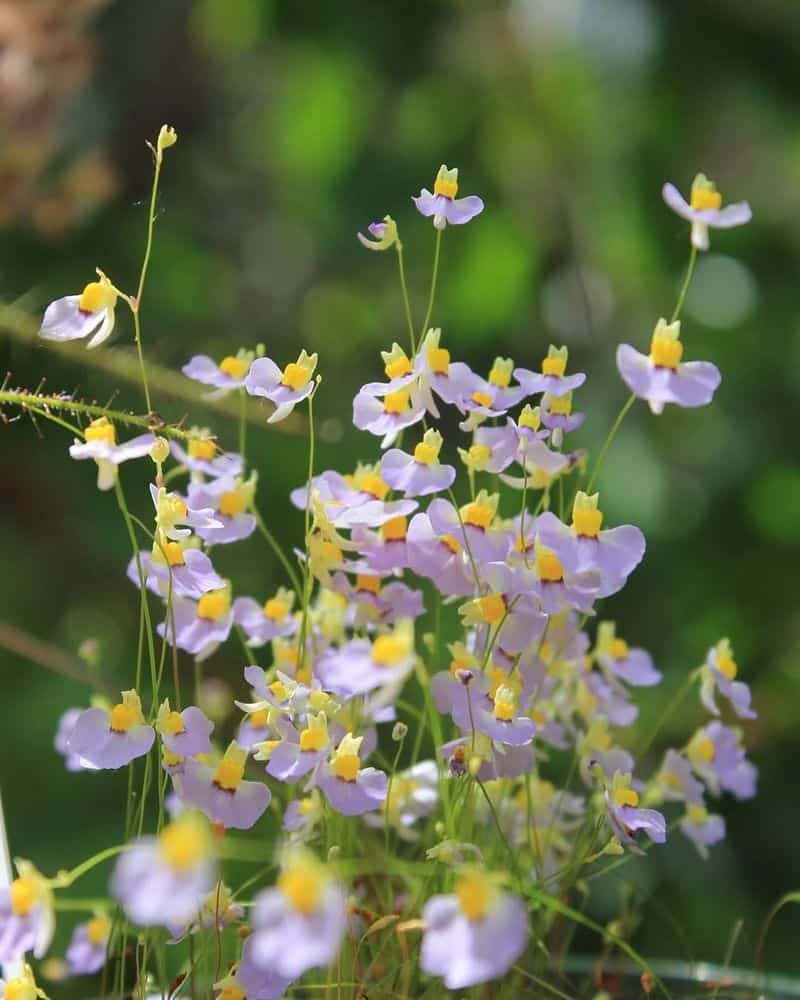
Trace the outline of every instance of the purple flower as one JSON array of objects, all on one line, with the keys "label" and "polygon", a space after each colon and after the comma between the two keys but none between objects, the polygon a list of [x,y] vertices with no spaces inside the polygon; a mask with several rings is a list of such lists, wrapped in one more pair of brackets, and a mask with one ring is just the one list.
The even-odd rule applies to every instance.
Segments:
[{"label": "purple flower", "polygon": [[247,942],[249,961],[258,969],[293,980],[311,968],[330,964],[336,957],[346,930],[346,909],[343,889],[313,857],[305,852],[295,851],[289,855],[275,887],[261,893],[255,898],[252,914],[253,931]]},{"label": "purple flower", "polygon": [[271,749],[267,771],[269,775],[289,784],[295,784],[316,767],[328,756],[330,745],[326,714],[322,711],[316,715],[312,713],[307,714],[304,727],[299,731],[287,723],[281,734],[283,738]]},{"label": "purple flower", "polygon": [[436,498],[430,503],[427,512],[431,525],[437,535],[455,539],[459,544],[467,548],[476,562],[503,562],[513,545],[513,537],[505,527],[499,527],[495,522],[499,500],[499,493],[490,494],[485,490],[480,490],[473,500],[458,510],[447,500]]},{"label": "purple flower", "polygon": [[265,357],[256,359],[252,364],[245,380],[245,389],[249,395],[267,398],[274,404],[275,409],[267,421],[271,423],[285,419],[299,402],[310,396],[314,388],[313,374],[316,368],[318,357],[316,353],[309,355],[303,349],[297,361],[287,365],[283,371],[270,359]]},{"label": "purple flower", "polygon": [[442,230],[447,224],[456,225],[465,224],[482,212],[484,208],[483,200],[475,195],[460,199],[456,199],[458,188],[458,168],[449,169],[442,164],[435,180],[433,193],[423,188],[418,197],[411,198],[420,214],[427,217],[433,216],[433,223],[436,228]]},{"label": "purple flower", "polygon": [[188,490],[188,507],[195,509],[210,510],[215,521],[214,525],[202,525],[195,528],[196,534],[208,544],[223,544],[245,539],[252,534],[256,526],[256,516],[248,511],[252,505],[256,484],[256,478],[254,472],[247,481],[226,477],[221,477],[206,483],[190,483]]},{"label": "purple flower", "polygon": [[[572,412],[572,392],[570,391],[558,396],[547,393],[542,397],[541,410],[541,419],[545,427],[555,432],[568,433],[578,428],[584,422],[585,414]],[[554,442],[558,447],[558,441],[554,432],[553,437]]]},{"label": "purple flower", "polygon": [[715,796],[722,789],[729,791],[739,800],[753,798],[756,790],[757,770],[746,758],[739,731],[714,721],[697,731],[689,742],[685,752],[695,771]]},{"label": "purple flower", "polygon": [[375,251],[382,251],[390,248],[398,242],[397,226],[391,216],[387,215],[381,222],[373,222],[368,227],[368,231],[374,239],[369,239],[359,232],[356,236],[365,248]]},{"label": "purple flower", "polygon": [[583,573],[594,570],[599,573],[600,579],[596,597],[606,597],[622,589],[628,576],[643,558],[646,544],[643,533],[636,526],[624,525],[613,529],[601,530],[603,515],[598,506],[598,493],[590,496],[578,490],[574,500],[571,526],[564,525],[552,512],[541,513],[536,522],[536,533],[540,543],[556,554],[567,573]]},{"label": "purple flower", "polygon": [[[145,576],[146,587],[165,598],[169,592],[171,576],[172,593],[177,596],[198,599],[207,591],[223,589],[226,583],[215,571],[209,557],[198,548],[188,546],[185,541],[170,541],[164,536],[155,543],[152,552],[143,551],[139,552],[139,563]],[[135,555],[128,564],[127,575],[135,585],[139,585],[139,570]]]},{"label": "purple flower", "polygon": [[58,722],[56,734],[54,738],[54,747],[65,759],[65,766],[68,771],[79,771],[83,769],[80,756],[69,749],[68,741],[75,723],[82,713],[84,709],[76,708],[69,708],[61,715]]},{"label": "purple flower", "polygon": [[450,362],[450,351],[440,346],[441,328],[431,328],[426,334],[420,346],[414,362],[414,370],[419,379],[419,388],[427,410],[435,417],[439,418],[439,412],[431,393],[438,395],[445,403],[456,405],[464,397],[470,394],[474,374],[466,364],[459,362]]},{"label": "purple flower", "polygon": [[198,707],[190,706],[180,712],[171,710],[168,698],[160,706],[156,722],[156,727],[165,746],[174,754],[187,757],[210,753],[212,748],[210,737],[214,725]]},{"label": "purple flower", "polygon": [[633,686],[652,686],[660,682],[662,675],[655,667],[651,655],[645,650],[638,647],[631,648],[625,640],[617,637],[615,633],[615,626],[613,622],[602,622],[598,624],[595,658],[603,670]]},{"label": "purple flower", "polygon": [[62,342],[90,337],[86,347],[92,349],[102,344],[112,333],[115,321],[115,310],[118,294],[104,274],[98,270],[100,280],[86,285],[81,295],[72,295],[60,298],[49,304],[45,312],[38,335],[44,339]]},{"label": "purple flower", "polygon": [[708,856],[708,848],[724,839],[726,832],[725,820],[721,816],[709,813],[706,807],[702,804],[691,804],[687,805],[686,811],[679,824],[682,832],[694,843],[703,859]]},{"label": "purple flower", "polygon": [[49,881],[29,862],[21,859],[14,859],[19,876],[8,886],[0,888],[0,964],[14,963],[30,950],[39,959],[46,953],[53,936],[55,923],[52,892]]},{"label": "purple flower", "polygon": [[637,841],[638,835],[642,830],[655,843],[664,843],[666,839],[666,822],[662,814],[655,810],[638,808],[639,798],[638,793],[630,787],[631,775],[616,771],[610,787],[605,790],[606,817],[614,833],[622,845],[638,853],[642,853]]},{"label": "purple flower", "polygon": [[386,448],[392,445],[402,430],[422,420],[426,409],[415,393],[404,388],[386,393],[382,400],[363,387],[353,401],[353,422],[357,428],[382,437],[381,447]]},{"label": "purple flower", "polygon": [[546,393],[553,398],[561,397],[581,386],[585,382],[586,376],[583,372],[568,376],[565,374],[568,358],[568,351],[567,347],[556,348],[550,344],[547,356],[543,359],[541,367],[541,374],[522,368],[514,369],[514,376],[522,386],[526,395],[532,395],[538,393]]},{"label": "purple flower", "polygon": [[623,380],[637,397],[647,400],[653,414],[660,414],[667,402],[690,408],[708,405],[721,381],[720,371],[712,363],[703,361],[682,363],[683,346],[680,340],[680,321],[669,324],[662,317],[656,325],[652,338],[649,356],[645,356],[626,343],[619,345],[617,352],[617,366]]},{"label": "purple flower", "polygon": [[285,637],[292,635],[297,631],[298,624],[292,612],[295,597],[294,593],[281,587],[274,596],[267,600],[263,606],[253,599],[248,597],[237,598],[233,603],[232,610],[235,623],[241,626],[247,635],[248,643],[254,646],[262,645],[278,636]]},{"label": "purple flower", "polygon": [[164,488],[150,484],[150,491],[155,510],[155,520],[160,533],[169,540],[178,541],[188,538],[192,531],[221,527],[222,522],[215,517],[214,511],[210,506],[202,508],[187,502],[176,493],[169,492]]},{"label": "purple flower", "polygon": [[206,821],[191,813],[183,813],[156,836],[145,836],[134,841],[117,862],[111,881],[111,895],[120,902],[131,922],[143,926],[185,925],[194,918],[215,881],[215,867],[211,833]]},{"label": "purple flower", "polygon": [[452,714],[455,722],[463,732],[470,732],[472,728],[487,735],[494,742],[516,747],[525,746],[531,743],[537,729],[532,719],[518,712],[518,692],[510,679],[496,686],[493,694],[488,693],[486,681],[482,676],[479,681],[464,687],[464,697],[453,701]]},{"label": "purple flower", "polygon": [[[242,950],[241,959],[236,971],[232,984],[241,989],[246,1000],[280,1000],[284,995],[295,977],[282,976],[273,971],[260,968],[253,959],[254,941],[251,934],[245,941]],[[226,983],[230,984],[230,980],[224,980],[214,986],[219,987]],[[220,995],[220,1000],[225,1000],[224,990]],[[236,993],[232,993],[232,999],[236,999]]]},{"label": "purple flower", "polygon": [[587,614],[591,609],[600,585],[600,576],[597,570],[570,572],[555,553],[537,540],[535,547],[535,557],[530,568],[519,568],[520,579],[527,581],[527,588],[538,596],[543,611],[549,615],[555,615],[573,608]]},{"label": "purple flower", "polygon": [[338,649],[332,649],[322,655],[315,664],[315,673],[325,688],[340,697],[347,698],[364,694],[377,688],[399,685],[412,670],[415,656],[413,630],[410,621],[401,621],[393,632],[379,635],[372,641],[365,639],[353,639]]},{"label": "purple flower", "polygon": [[358,815],[380,808],[386,797],[388,783],[386,774],[372,767],[362,768],[360,755],[363,738],[345,734],[329,761],[322,764],[317,773],[316,782],[334,809],[346,816]]},{"label": "purple flower", "polygon": [[253,826],[267,808],[271,799],[271,793],[264,783],[244,780],[245,763],[249,753],[234,741],[228,747],[223,757],[215,767],[193,760],[187,761],[182,775],[179,780],[178,791],[185,802],[199,809],[214,822],[220,822],[225,828],[248,829]]},{"label": "purple flower", "polygon": [[669,749],[666,753],[660,769],[655,779],[658,800],[683,801],[696,804],[702,803],[703,795],[703,785],[692,775],[692,767],[689,761],[675,750]]},{"label": "purple flower", "polygon": [[422,913],[425,926],[420,963],[421,968],[426,974],[443,977],[446,988],[459,990],[503,976],[524,951],[529,933],[529,920],[526,906],[520,896],[500,891],[491,877],[476,869],[463,872],[457,883],[454,894],[433,896],[426,903]]},{"label": "purple flower", "polygon": [[182,367],[182,372],[189,378],[202,384],[212,386],[223,391],[244,387],[246,377],[254,357],[253,352],[242,349],[234,356],[228,355],[218,364],[205,354],[192,357],[189,362]]},{"label": "purple flower", "polygon": [[190,436],[186,450],[175,440],[170,441],[170,449],[174,458],[194,474],[201,474],[216,478],[220,476],[236,477],[241,476],[244,462],[241,455],[233,452],[222,452],[208,431],[195,428],[190,428]]},{"label": "purple flower", "polygon": [[67,749],[96,769],[118,769],[138,757],[145,755],[151,748],[155,738],[154,728],[145,723],[138,694],[134,690],[122,691],[122,701],[109,710],[97,707],[84,710],[75,722],[67,741]]},{"label": "purple flower", "polygon": [[71,975],[86,975],[95,973],[102,968],[106,960],[106,951],[111,928],[111,921],[105,914],[97,913],[93,918],[75,927],[65,955]]},{"label": "purple flower", "polygon": [[709,650],[706,660],[701,670],[701,699],[705,708],[713,715],[718,716],[719,712],[715,698],[715,690],[719,690],[722,695],[729,701],[739,718],[749,719],[756,718],[757,714],[751,707],[751,693],[748,685],[743,682],[735,680],[738,670],[729,640],[723,638],[716,646]]},{"label": "purple flower", "polygon": [[[459,396],[454,400],[461,411],[470,413],[475,417],[498,417],[521,401],[527,395],[521,386],[510,386],[513,368],[513,360],[496,357],[487,380],[473,373],[465,383]],[[473,423],[469,421],[460,425],[464,430],[473,429]]]},{"label": "purple flower", "polygon": [[229,589],[207,592],[197,602],[179,598],[173,601],[172,610],[166,621],[159,624],[157,628],[159,635],[164,635],[166,630],[168,640],[200,660],[208,657],[215,651],[219,644],[227,639],[233,624]]},{"label": "purple flower", "polygon": [[[466,595],[474,592],[475,582],[471,569],[467,561],[463,543],[448,530],[440,534],[434,529],[429,514],[415,514],[408,526],[406,547],[409,566],[419,575],[431,578],[440,592],[446,595]],[[432,506],[440,501],[434,500]]]},{"label": "purple flower", "polygon": [[416,445],[412,455],[399,449],[391,449],[384,454],[381,461],[381,477],[393,490],[402,491],[406,497],[422,496],[443,491],[451,486],[456,476],[456,469],[452,466],[439,463],[439,455],[443,440],[440,433],[433,429],[428,429],[423,436],[423,440]]},{"label": "purple flower", "polygon": [[539,612],[538,603],[532,595],[519,593],[517,584],[519,577],[503,563],[489,563],[484,570],[482,579],[486,592],[461,607],[459,611],[465,623],[483,629],[484,642],[488,642],[489,633],[496,634],[496,645],[510,655],[521,653],[543,634],[547,623],[546,617]]},{"label": "purple flower", "polygon": [[473,442],[469,449],[458,449],[459,455],[466,466],[478,472],[499,473],[503,471],[516,459],[519,445],[519,440],[514,422],[510,419],[504,426],[490,427],[478,427],[475,432]]},{"label": "purple flower", "polygon": [[662,195],[665,202],[673,211],[692,224],[691,235],[692,245],[698,250],[707,250],[709,246],[708,228],[732,228],[749,222],[753,215],[747,202],[735,203],[721,208],[722,199],[713,182],[709,181],[703,174],[698,174],[693,181],[689,204],[673,184],[667,182],[662,189]]},{"label": "purple flower", "polygon": [[70,456],[77,460],[94,459],[98,468],[97,488],[104,491],[113,488],[116,478],[118,464],[148,455],[156,440],[155,435],[151,433],[140,435],[122,444],[116,444],[116,427],[105,417],[100,417],[89,424],[83,432],[85,441],[81,443],[77,438],[69,450]]}]

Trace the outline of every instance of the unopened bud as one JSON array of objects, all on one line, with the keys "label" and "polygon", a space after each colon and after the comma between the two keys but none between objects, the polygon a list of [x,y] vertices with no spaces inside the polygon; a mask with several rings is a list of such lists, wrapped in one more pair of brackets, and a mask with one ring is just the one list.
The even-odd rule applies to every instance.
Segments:
[{"label": "unopened bud", "polygon": [[157,437],[149,453],[152,460],[158,465],[166,461],[170,453],[169,443],[164,437]]},{"label": "unopened bud", "polygon": [[401,721],[395,723],[392,732],[392,740],[396,742],[402,742],[405,738],[408,732],[408,725]]},{"label": "unopened bud", "polygon": [[165,124],[161,126],[157,141],[157,149],[159,153],[172,146],[177,142],[177,134],[174,128]]}]

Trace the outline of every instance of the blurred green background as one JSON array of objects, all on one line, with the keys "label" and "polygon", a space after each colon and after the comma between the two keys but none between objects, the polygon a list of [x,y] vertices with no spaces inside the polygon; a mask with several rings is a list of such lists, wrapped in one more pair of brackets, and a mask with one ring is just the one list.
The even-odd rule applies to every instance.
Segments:
[{"label": "blurred green background", "polygon": [[[415,213],[408,196],[431,184],[440,163],[460,167],[461,194],[481,193],[488,207],[475,223],[445,232],[436,319],[454,356],[485,371],[496,353],[535,368],[550,342],[569,344],[571,369],[590,372],[575,404],[590,415],[575,441],[595,452],[626,395],[612,361],[621,340],[645,348],[656,318],[670,313],[688,260],[688,228],[661,203],[660,187],[669,178],[686,192],[699,169],[716,180],[726,200],[749,199],[755,219],[748,227],[712,236],[684,310],[685,357],[713,359],[724,377],[712,408],[652,416],[642,404],[629,416],[605,465],[600,486],[609,522],[636,522],[650,540],[645,563],[608,607],[628,640],[649,647],[666,678],[646,699],[638,732],[644,732],[710,645],[728,634],[760,715],[745,737],[762,774],[757,802],[722,805],[730,836],[705,864],[681,836],[593,888],[592,914],[611,920],[633,886],[644,915],[633,941],[646,956],[722,958],[737,919],[745,920],[733,961],[750,964],[760,923],[781,892],[800,887],[795,777],[799,732],[797,563],[800,540],[800,460],[796,428],[800,365],[797,278],[800,261],[800,5],[792,0],[455,0],[302,4],[276,0],[142,0],[135,4],[89,0],[0,2],[0,298],[15,308],[2,312],[0,362],[12,385],[64,390],[142,412],[139,386],[96,367],[113,355],[131,361],[132,329],[122,306],[115,343],[89,359],[81,346],[58,352],[30,336],[47,301],[82,288],[99,264],[120,286],[133,291],[141,259],[151,167],[144,141],[169,121],[181,137],[166,157],[152,264],[142,315],[147,360],[175,369],[195,352],[222,356],[259,341],[283,365],[303,347],[320,352],[319,466],[343,469],[376,453],[375,440],[350,427],[351,396],[363,381],[381,376],[378,350],[406,337],[394,258],[363,251],[354,233],[389,212],[400,225],[415,308],[421,317],[431,265],[434,230]],[[0,427],[1,620],[25,632],[21,640],[2,626],[0,656],[4,745],[0,775],[12,849],[51,872],[118,838],[120,775],[65,775],[50,742],[61,710],[86,702],[87,689],[31,662],[8,644],[43,639],[72,657],[87,637],[101,642],[100,674],[112,687],[131,683],[138,616],[135,592],[124,578],[128,543],[112,496],[97,494],[92,468],[68,461],[66,432],[22,418]],[[259,479],[259,505],[280,537],[299,543],[302,522],[285,497],[304,478],[306,439],[253,426],[249,437]],[[218,555],[221,572],[235,571],[237,591],[263,596],[283,581],[268,548],[256,540]],[[800,973],[800,910],[788,909],[771,930],[766,956],[769,969]],[[236,446],[236,422],[156,387],[158,413],[215,427],[224,446]],[[232,643],[207,665],[241,694],[240,662]],[[132,507],[149,518],[144,471],[128,468],[123,476]],[[672,719],[664,737],[681,743],[702,716],[688,702]],[[579,951],[594,949],[597,940],[578,937]],[[84,894],[103,886],[99,872]]]}]

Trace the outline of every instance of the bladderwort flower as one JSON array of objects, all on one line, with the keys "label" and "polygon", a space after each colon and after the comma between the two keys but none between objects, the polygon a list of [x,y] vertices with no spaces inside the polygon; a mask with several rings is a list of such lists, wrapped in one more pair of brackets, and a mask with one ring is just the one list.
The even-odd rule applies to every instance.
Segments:
[{"label": "bladderwort flower", "polygon": [[197,601],[178,597],[173,600],[171,611],[166,620],[156,627],[160,636],[166,635],[171,643],[200,660],[206,659],[227,639],[233,625],[230,589],[227,585],[222,589],[204,593]]},{"label": "bladderwort flower", "polygon": [[114,329],[116,304],[119,296],[117,291],[103,272],[97,269],[99,280],[88,283],[81,294],[63,297],[50,303],[45,311],[39,333],[40,338],[61,342],[88,338],[87,349],[96,348],[109,338]]},{"label": "bladderwort flower", "polygon": [[455,480],[456,470],[453,466],[440,463],[439,457],[443,442],[442,434],[432,428],[425,431],[423,438],[414,448],[413,455],[396,448],[388,451],[382,456],[380,470],[381,476],[392,490],[402,491],[405,497],[415,497],[428,495],[448,489]]},{"label": "bladderwort flower", "polygon": [[728,700],[739,718],[748,719],[756,718],[757,714],[751,707],[751,691],[746,683],[735,680],[738,670],[729,639],[723,639],[710,649],[700,671],[701,681],[701,699],[704,706],[714,717],[720,714],[716,703],[715,694],[717,690]]},{"label": "bladderwort flower", "polygon": [[323,762],[316,773],[316,783],[334,809],[345,816],[359,815],[380,808],[386,797],[388,781],[385,773],[373,767],[362,767],[360,754],[364,737],[345,734],[328,761]]},{"label": "bladderwort flower", "polygon": [[468,449],[458,448],[459,456],[466,467],[476,472],[484,472],[495,474],[502,472],[516,460],[519,444],[515,423],[509,419],[504,426],[481,426],[475,430],[472,444]]},{"label": "bladderwort flower", "polygon": [[432,328],[427,331],[414,360],[414,373],[419,378],[418,387],[427,410],[435,418],[441,416],[431,394],[437,395],[444,403],[455,405],[472,391],[471,387],[474,373],[464,362],[452,362],[449,350],[441,346],[441,328]]},{"label": "bladderwort flower", "polygon": [[652,412],[658,416],[667,402],[690,408],[703,406],[709,404],[721,381],[721,374],[714,364],[704,361],[682,362],[683,345],[680,339],[680,321],[669,323],[660,317],[652,335],[650,354],[645,356],[626,343],[618,346],[616,358],[617,367],[623,380],[636,396],[647,401]]},{"label": "bladderwort flower", "polygon": [[636,853],[642,853],[638,843],[638,834],[643,831],[654,843],[660,844],[666,842],[666,822],[662,814],[655,810],[639,808],[639,795],[631,786],[631,774],[618,771],[614,773],[610,786],[605,789],[606,817],[611,828],[620,843]]},{"label": "bladderwort flower", "polygon": [[122,700],[109,710],[101,707],[94,707],[84,710],[75,722],[67,741],[67,749],[96,769],[117,769],[148,752],[152,746],[155,738],[155,730],[145,722],[139,696],[135,690],[122,691]]},{"label": "bladderwort flower", "polygon": [[364,814],[364,820],[367,825],[374,828],[382,828],[387,825],[394,829],[402,840],[413,843],[419,836],[414,828],[418,821],[432,815],[438,799],[438,789],[439,773],[435,760],[424,760],[394,775],[380,814],[369,812]]},{"label": "bladderwort flower", "polygon": [[155,522],[159,535],[173,541],[181,541],[189,537],[193,531],[220,527],[222,523],[215,517],[212,507],[195,508],[176,493],[167,491],[165,487],[160,487],[150,484],[150,492],[155,510]]},{"label": "bladderwort flower", "polygon": [[378,688],[399,686],[412,670],[415,656],[413,626],[411,621],[404,619],[399,621],[393,631],[378,635],[374,640],[357,638],[351,640],[338,649],[328,650],[320,656],[315,665],[315,673],[325,688],[343,699],[365,694]]},{"label": "bladderwort flower", "polygon": [[176,783],[178,793],[187,804],[200,810],[214,822],[221,823],[225,828],[248,829],[254,825],[268,807],[272,795],[264,783],[244,780],[245,764],[249,753],[233,740],[217,764],[213,767],[198,760],[187,760],[182,774]]},{"label": "bladderwort flower", "polygon": [[[321,763],[328,756],[331,744],[325,712],[314,713],[310,712],[306,715],[303,727],[299,730],[288,723],[280,727],[282,738],[275,746],[271,746],[267,773],[278,780],[291,784],[296,783]],[[260,755],[257,751],[255,759],[260,759]]]},{"label": "bladderwort flower", "polygon": [[135,585],[139,585],[139,565],[143,571],[147,588],[167,599],[171,582],[173,595],[199,600],[208,591],[224,589],[225,581],[214,569],[209,557],[197,547],[199,542],[192,543],[185,538],[175,542],[157,534],[151,552],[139,551],[138,563],[135,555],[128,563],[127,576]]},{"label": "bladderwort flower", "polygon": [[564,346],[557,348],[550,344],[546,357],[542,361],[540,374],[524,368],[515,368],[513,374],[524,390],[526,395],[542,394],[546,393],[553,398],[559,398],[580,387],[586,380],[585,373],[566,374],[568,358],[568,348]]},{"label": "bladderwort flower", "polygon": [[70,975],[90,975],[100,970],[105,963],[112,923],[108,915],[98,911],[91,919],[79,924],[75,927],[65,955]]},{"label": "bladderwort flower", "polygon": [[253,940],[251,935],[243,944],[241,958],[234,975],[227,977],[214,985],[220,990],[217,1000],[281,1000],[295,977],[282,976],[270,970],[259,967],[253,960]]},{"label": "bladderwort flower", "polygon": [[171,710],[169,700],[165,699],[159,708],[156,720],[156,728],[165,746],[174,754],[187,757],[210,753],[212,748],[210,737],[214,725],[198,707],[190,706],[179,712]]},{"label": "bladderwort flower", "polygon": [[163,926],[187,924],[196,916],[215,881],[216,863],[212,836],[208,821],[192,812],[184,812],[156,836],[143,836],[134,841],[117,861],[110,884],[111,894],[122,906],[129,919],[139,926]]},{"label": "bladderwort flower", "polygon": [[212,358],[206,355],[197,355],[192,358],[180,369],[187,377],[202,384],[211,386],[223,393],[235,389],[244,388],[246,377],[256,353],[242,348],[234,355],[227,355],[218,363],[214,362]]},{"label": "bladderwort flower", "polygon": [[278,422],[288,417],[297,404],[312,394],[315,384],[313,377],[319,356],[315,353],[310,355],[303,349],[296,362],[289,363],[282,371],[270,358],[264,357],[258,358],[253,362],[245,379],[245,389],[249,395],[266,398],[274,404],[275,409],[268,419],[269,423]]},{"label": "bladderwort flower", "polygon": [[745,224],[752,219],[752,210],[747,202],[734,203],[722,208],[722,198],[714,183],[699,172],[693,182],[688,203],[675,186],[669,182],[665,184],[662,190],[662,195],[665,202],[673,211],[691,224],[691,244],[697,250],[704,251],[709,249],[709,228],[727,229]]},{"label": "bladderwort flower", "polygon": [[585,419],[585,413],[572,411],[572,392],[568,391],[556,397],[547,391],[542,397],[541,404],[541,419],[544,426],[554,432],[552,436],[555,446],[559,445],[560,439],[555,432],[561,435],[572,432],[582,425]]},{"label": "bladderwort flower", "polygon": [[409,389],[401,389],[383,394],[382,398],[362,388],[353,400],[353,422],[358,429],[366,431],[382,438],[381,447],[388,448],[394,443],[401,431],[421,421],[425,413],[425,406],[413,387]]},{"label": "bladderwort flower", "polygon": [[497,514],[500,494],[481,489],[472,500],[458,510],[447,500],[437,497],[430,504],[426,512],[433,529],[437,535],[455,538],[460,546],[467,548],[476,562],[501,562],[505,559],[513,544],[512,534],[498,521]]},{"label": "bladderwort flower", "polygon": [[541,543],[537,537],[535,542],[533,558],[517,571],[526,582],[526,589],[536,594],[539,599],[542,610],[548,615],[555,615],[573,608],[585,613],[589,613],[600,588],[601,575],[597,569],[574,571],[569,570],[554,551]]},{"label": "bladderwort flower", "polygon": [[25,963],[20,976],[13,976],[7,980],[0,977],[0,995],[3,1000],[37,1000],[37,998],[46,998],[45,992],[37,986],[31,967]]},{"label": "bladderwort flower", "polygon": [[250,645],[257,647],[263,645],[278,636],[287,637],[293,635],[298,629],[298,621],[292,613],[295,597],[294,592],[280,587],[277,592],[262,605],[251,597],[241,597],[234,600],[232,608],[235,622],[243,628]]},{"label": "bladderwort flower", "polygon": [[708,848],[723,840],[726,834],[726,825],[723,817],[719,815],[710,813],[704,804],[687,803],[684,815],[679,822],[679,826],[683,834],[694,843],[699,853],[704,859],[708,857]]},{"label": "bladderwort flower", "polygon": [[451,533],[453,529],[448,522],[446,531],[438,532],[434,527],[428,513],[415,514],[409,523],[406,538],[406,546],[409,565],[416,574],[432,579],[437,589],[443,595],[464,596],[474,593],[475,580],[465,552],[463,541]]},{"label": "bladderwort flower", "polygon": [[424,187],[418,197],[411,197],[418,211],[425,217],[433,217],[433,226],[442,231],[447,224],[460,225],[467,223],[481,213],[484,208],[484,201],[478,196],[474,195],[456,200],[458,189],[458,168],[448,169],[446,165],[441,165],[435,180],[433,194]]},{"label": "bladderwort flower", "polygon": [[54,740],[54,749],[64,757],[65,766],[68,771],[79,771],[83,769],[80,756],[69,749],[68,742],[75,723],[84,710],[80,708],[70,708],[63,712],[59,719]]},{"label": "bladderwort flower", "polygon": [[204,483],[194,482],[189,484],[187,498],[189,509],[211,510],[214,525],[198,525],[195,529],[197,535],[208,544],[226,544],[246,539],[256,530],[256,517],[251,511],[258,475],[253,471],[247,480],[223,476]]},{"label": "bladderwort flower", "polygon": [[173,456],[181,465],[186,467],[194,478],[205,476],[216,478],[223,476],[235,478],[243,473],[243,460],[240,454],[233,452],[222,452],[207,428],[191,427],[188,432],[190,436],[185,448],[177,441],[173,439],[170,443],[170,449]]},{"label": "bladderwort flower", "polygon": [[697,731],[686,746],[685,753],[694,771],[715,796],[722,790],[730,791],[739,801],[755,797],[758,772],[754,765],[746,759],[746,753],[741,741],[741,734],[738,729],[726,726],[715,720]]},{"label": "bladderwort flower", "polygon": [[688,759],[673,749],[669,749],[665,754],[661,767],[657,773],[648,783],[645,795],[645,803],[658,804],[663,801],[682,801],[692,804],[703,804],[703,785],[693,776],[691,764]]},{"label": "bladderwort flower", "polygon": [[294,980],[311,968],[327,965],[336,958],[347,926],[344,890],[328,870],[310,853],[299,849],[288,853],[275,887],[265,890],[255,897],[252,913],[253,931],[247,942],[249,957],[256,968]]},{"label": "bladderwort flower", "polygon": [[641,647],[630,647],[626,641],[616,635],[615,623],[606,621],[598,623],[594,653],[594,659],[605,672],[633,686],[652,686],[660,682],[662,675],[655,667],[651,655]]},{"label": "bladderwort flower", "polygon": [[102,491],[113,489],[116,479],[118,465],[127,461],[147,456],[156,441],[155,435],[151,433],[141,435],[121,444],[116,443],[116,429],[113,423],[104,416],[92,421],[84,430],[84,441],[75,440],[69,451],[70,456],[77,460],[93,459],[96,463],[98,470],[97,487]]},{"label": "bladderwort flower", "polygon": [[373,239],[364,236],[361,232],[357,232],[357,237],[362,245],[368,249],[376,251],[388,250],[398,242],[397,225],[388,214],[382,221],[370,223],[367,230]]},{"label": "bladderwort flower", "polygon": [[498,884],[500,880],[476,868],[467,868],[458,877],[453,894],[432,896],[426,903],[422,915],[425,926],[420,961],[421,969],[428,975],[443,977],[447,989],[461,989],[502,977],[525,950],[529,931],[529,919],[526,905],[519,896],[503,891]]},{"label": "bladderwort flower", "polygon": [[14,859],[18,875],[9,885],[0,889],[0,963],[4,964],[17,961],[29,951],[37,958],[41,958],[46,952],[52,940],[55,927],[54,903],[50,880],[40,873],[32,863],[23,859]]},{"label": "bladderwort flower", "polygon": [[630,574],[642,560],[646,545],[644,536],[640,529],[632,525],[625,525],[611,529],[602,530],[603,514],[598,505],[599,494],[588,495],[578,490],[573,503],[571,526],[564,525],[553,512],[545,511],[536,519],[536,532],[540,543],[555,554],[568,573],[580,573],[593,570],[599,572],[600,580],[596,596],[605,597],[621,590]]}]

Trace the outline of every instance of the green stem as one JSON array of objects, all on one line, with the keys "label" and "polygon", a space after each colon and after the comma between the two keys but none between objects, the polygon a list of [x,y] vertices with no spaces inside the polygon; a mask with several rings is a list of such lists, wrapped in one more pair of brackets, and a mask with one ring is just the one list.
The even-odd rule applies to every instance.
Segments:
[{"label": "green stem", "polygon": [[313,398],[315,393],[313,391],[308,398],[309,444],[305,514],[305,523],[304,540],[306,557],[304,564],[304,574],[302,598],[302,613],[298,654],[298,669],[302,669],[305,663],[306,639],[312,584],[312,578],[310,562],[309,541],[311,522],[311,499],[314,464],[315,440],[313,413]]},{"label": "green stem", "polygon": [[586,488],[585,492],[590,494],[609,449],[625,417],[637,398],[636,394],[632,393],[622,408],[610,430],[605,442],[601,449]]},{"label": "green stem", "polygon": [[692,246],[689,262],[685,279],[682,287],[673,313],[670,322],[674,323],[680,316],[693,275],[697,257],[697,251],[696,247]]},{"label": "green stem", "polygon": [[300,596],[302,589],[300,579],[295,569],[284,552],[280,544],[266,525],[259,511],[253,506],[252,511],[256,518],[257,525],[261,533],[285,569],[296,592]]},{"label": "green stem", "polygon": [[239,451],[244,462],[246,455],[247,416],[247,395],[243,386],[239,391],[240,399],[239,441]]},{"label": "green stem", "polygon": [[69,871],[59,873],[52,881],[53,887],[59,889],[67,888],[89,871],[104,861],[121,853],[129,847],[128,843],[107,848],[90,857]]},{"label": "green stem", "polygon": [[398,240],[395,244],[397,256],[400,280],[405,314],[409,332],[412,353],[415,354],[417,349],[412,315],[405,274],[402,243]]},{"label": "green stem", "polygon": [[[0,405],[16,405],[26,409],[35,409],[45,415],[48,408],[89,416],[94,418],[104,416],[109,420],[142,428],[146,430],[153,430],[153,424],[151,420],[121,411],[114,410],[95,404],[88,404],[76,401],[68,397],[49,395],[41,395],[19,390],[2,390],[0,394]],[[186,440],[190,439],[191,435],[182,429],[165,425],[158,425],[157,430],[161,433]]]},{"label": "green stem", "polygon": [[420,334],[420,340],[425,337],[431,317],[435,298],[438,275],[442,229],[437,229],[433,267],[429,297],[425,317]]}]

